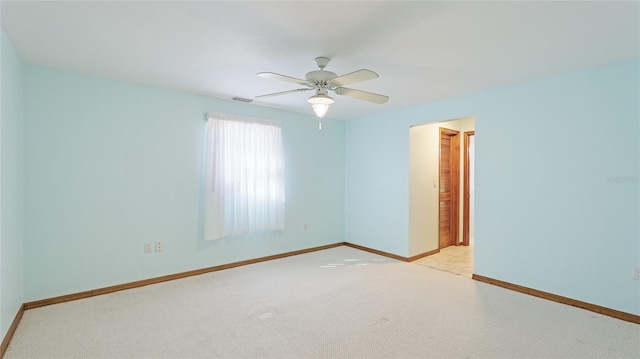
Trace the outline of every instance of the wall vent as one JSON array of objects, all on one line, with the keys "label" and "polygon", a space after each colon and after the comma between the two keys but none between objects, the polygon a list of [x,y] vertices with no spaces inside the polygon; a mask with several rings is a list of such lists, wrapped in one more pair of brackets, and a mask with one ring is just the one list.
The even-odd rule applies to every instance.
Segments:
[{"label": "wall vent", "polygon": [[237,101],[248,103],[252,102],[254,100],[238,97],[233,97],[232,100]]}]

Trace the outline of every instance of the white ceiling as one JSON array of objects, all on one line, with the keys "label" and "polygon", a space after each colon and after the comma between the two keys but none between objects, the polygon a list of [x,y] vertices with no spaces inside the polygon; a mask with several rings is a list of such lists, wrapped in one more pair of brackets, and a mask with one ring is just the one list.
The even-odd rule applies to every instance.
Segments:
[{"label": "white ceiling", "polygon": [[[33,2],[1,0],[0,5],[2,25],[25,62],[142,84],[163,87],[228,99],[235,96],[253,99],[257,95],[294,89],[300,85],[255,76],[257,72],[268,71],[300,78],[315,68],[314,57],[325,56],[332,59],[327,69],[339,75],[363,68],[378,72],[380,78],[348,86],[390,96],[389,103],[379,105],[337,95],[327,117],[349,119],[548,76],[638,57],[640,53],[640,2],[434,2],[366,1],[344,2],[323,1],[307,2],[122,1],[94,2],[53,1]],[[309,114],[313,112],[306,100],[310,93],[303,92],[257,100],[253,103]]]}]

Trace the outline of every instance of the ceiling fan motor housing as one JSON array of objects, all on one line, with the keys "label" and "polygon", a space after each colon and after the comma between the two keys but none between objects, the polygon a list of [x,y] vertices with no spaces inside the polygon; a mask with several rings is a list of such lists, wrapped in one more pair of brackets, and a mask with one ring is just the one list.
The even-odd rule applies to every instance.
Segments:
[{"label": "ceiling fan motor housing", "polygon": [[[314,60],[320,69],[306,73],[304,80],[297,78],[278,74],[270,72],[263,72],[256,74],[261,77],[272,78],[305,86],[307,87],[270,94],[258,96],[256,97],[265,97],[276,96],[304,91],[315,90],[316,94],[308,99],[314,106],[314,110],[319,117],[323,117],[326,110],[333,101],[328,95],[328,91],[336,92],[336,94],[380,104],[387,102],[390,97],[387,96],[349,88],[343,87],[350,84],[373,79],[378,78],[378,74],[370,70],[362,69],[340,76],[330,71],[323,70],[328,64],[331,59],[324,57],[319,57]],[[326,106],[323,112],[316,111],[316,107],[322,105]]]},{"label": "ceiling fan motor housing", "polygon": [[305,77],[306,80],[313,83],[328,82],[338,76],[334,73],[329,71],[319,70],[315,70],[317,71],[312,71],[307,73]]}]

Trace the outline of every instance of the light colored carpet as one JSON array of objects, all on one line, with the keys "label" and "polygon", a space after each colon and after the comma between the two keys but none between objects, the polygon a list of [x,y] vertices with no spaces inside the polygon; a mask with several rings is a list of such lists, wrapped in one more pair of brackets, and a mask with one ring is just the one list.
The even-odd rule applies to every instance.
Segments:
[{"label": "light colored carpet", "polygon": [[468,278],[410,263],[401,262],[343,246],[336,248],[217,272],[27,311],[16,331],[5,358],[296,358],[459,358],[478,357],[501,358],[624,358],[640,356],[640,326],[579,309],[481,283]]}]

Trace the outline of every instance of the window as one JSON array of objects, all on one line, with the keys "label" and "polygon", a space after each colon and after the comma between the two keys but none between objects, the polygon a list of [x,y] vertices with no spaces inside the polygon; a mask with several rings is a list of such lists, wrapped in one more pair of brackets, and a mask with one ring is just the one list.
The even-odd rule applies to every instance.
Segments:
[{"label": "window", "polygon": [[284,229],[284,163],[281,127],[280,123],[217,113],[208,113],[206,149],[206,194],[205,217],[205,239],[210,240],[252,232],[278,230]]}]

